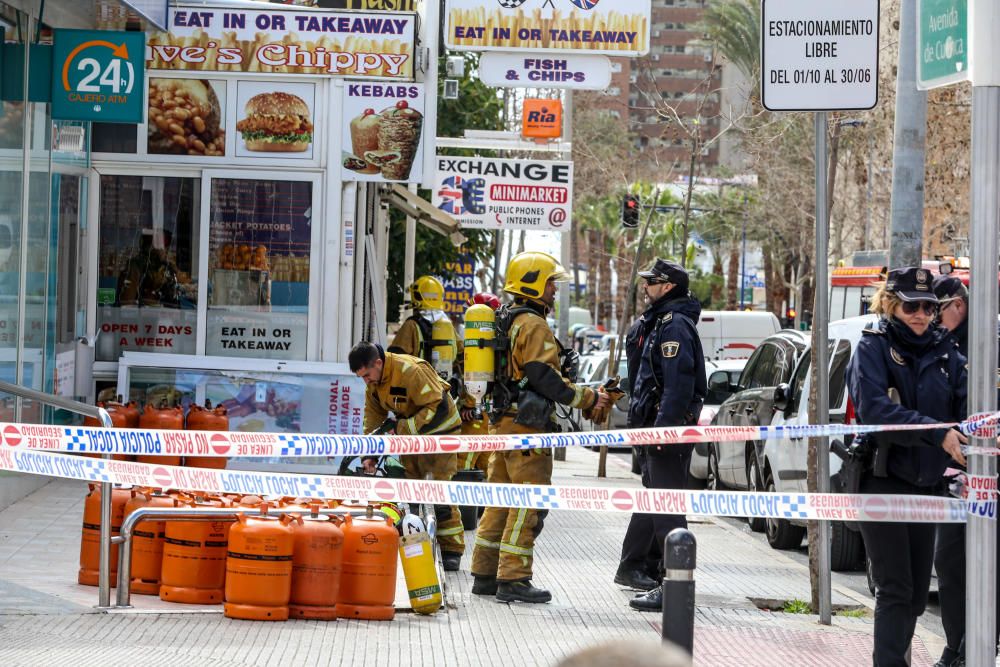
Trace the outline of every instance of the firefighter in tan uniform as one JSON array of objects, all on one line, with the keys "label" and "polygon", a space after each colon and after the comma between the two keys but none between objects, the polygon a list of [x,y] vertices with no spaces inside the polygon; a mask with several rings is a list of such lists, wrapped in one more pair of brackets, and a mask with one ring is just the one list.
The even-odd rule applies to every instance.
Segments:
[{"label": "firefighter in tan uniform", "polygon": [[[390,412],[395,416],[395,426],[381,431],[404,435],[456,434],[461,429],[461,418],[450,393],[450,385],[442,379],[426,361],[412,356],[383,351],[380,346],[362,341],[350,351],[349,360],[350,370],[363,379],[367,385],[364,431],[370,433],[386,423]],[[443,568],[448,571],[458,570],[464,549],[464,536],[460,513],[455,506],[434,505],[438,525],[437,538],[441,548]],[[455,454],[421,454],[402,456],[406,479],[425,479],[429,473],[435,480],[450,481],[458,468]]]},{"label": "firefighter in tan uniform", "polygon": [[[508,265],[504,291],[514,296],[514,308],[498,313],[498,335],[509,339],[509,348],[499,353],[501,366],[494,383],[492,420],[498,434],[551,432],[555,430],[554,402],[581,409],[606,408],[610,400],[606,393],[573,384],[561,374],[560,346],[544,318],[554,303],[557,281],[568,280],[568,274],[553,256],[539,252],[524,252],[515,256]],[[476,536],[471,571],[475,578],[473,594],[494,595],[501,601],[548,602],[552,594],[531,584],[534,543],[543,526],[546,510],[488,507],[480,521]],[[550,484],[553,467],[551,449],[494,452],[488,471],[488,482],[523,484]]]}]

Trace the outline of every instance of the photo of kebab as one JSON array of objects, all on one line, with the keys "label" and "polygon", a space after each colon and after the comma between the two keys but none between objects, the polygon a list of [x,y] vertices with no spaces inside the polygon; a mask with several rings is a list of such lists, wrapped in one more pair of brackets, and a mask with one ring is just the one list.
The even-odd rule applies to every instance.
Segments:
[{"label": "photo of kebab", "polygon": [[256,95],[248,100],[245,109],[245,117],[236,124],[236,130],[242,133],[244,143],[248,151],[261,152],[303,152],[307,150],[312,141],[313,126],[310,120],[310,111],[306,103],[298,96],[282,92],[271,92]]}]

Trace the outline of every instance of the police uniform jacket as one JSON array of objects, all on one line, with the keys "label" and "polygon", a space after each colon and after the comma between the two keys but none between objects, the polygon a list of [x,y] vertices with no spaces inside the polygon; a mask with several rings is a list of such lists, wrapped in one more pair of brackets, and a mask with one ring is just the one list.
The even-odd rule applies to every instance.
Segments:
[{"label": "police uniform jacket", "polygon": [[[516,384],[527,378],[527,388],[555,402],[575,408],[588,409],[596,403],[597,395],[593,389],[575,384],[561,374],[560,346],[543,315],[539,313],[541,306],[536,309],[518,313],[511,323],[509,334],[511,340],[510,363],[510,378]],[[527,308],[536,308],[529,303]]]},{"label": "police uniform jacket", "polygon": [[[901,338],[885,318],[865,330],[847,370],[849,393],[860,422],[864,424],[927,424],[962,420],[966,413],[967,377],[966,360],[960,353],[953,337],[943,328],[935,329],[926,347],[918,350]],[[940,447],[948,429],[941,428],[909,432],[888,432],[863,436],[861,440],[877,447],[875,474],[879,474],[879,457],[886,456],[886,473],[918,486],[931,486],[938,483],[951,459]]]},{"label": "police uniform jacket", "polygon": [[440,378],[428,362],[413,356],[386,352],[381,381],[367,385],[364,424],[365,433],[371,432],[384,422],[391,411],[397,419],[396,433],[401,435],[454,433],[462,426],[460,416],[449,391],[451,386]]},{"label": "police uniform jacket", "polygon": [[632,391],[627,425],[633,428],[671,426],[696,423],[700,414],[707,388],[704,354],[696,326],[701,310],[700,302],[688,294],[675,299],[669,293],[649,306],[632,327],[626,339],[626,351]]}]

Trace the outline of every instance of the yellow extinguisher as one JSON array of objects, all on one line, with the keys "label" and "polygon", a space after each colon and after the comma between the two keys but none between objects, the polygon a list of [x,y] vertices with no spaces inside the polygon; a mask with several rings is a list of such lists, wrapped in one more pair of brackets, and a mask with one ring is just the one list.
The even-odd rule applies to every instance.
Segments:
[{"label": "yellow extinguisher", "polygon": [[433,545],[421,519],[414,514],[407,514],[402,520],[400,526],[402,533],[400,541],[399,552],[411,606],[414,612],[427,615],[435,613],[442,605],[441,587],[433,557]]},{"label": "yellow extinguisher", "polygon": [[494,379],[495,369],[494,350],[491,344],[495,337],[495,326],[496,318],[494,310],[485,304],[476,304],[467,308],[464,319],[464,379],[466,391],[476,399],[477,404],[481,405],[491,383]]},{"label": "yellow extinguisher", "polygon": [[452,377],[454,363],[457,355],[457,347],[455,330],[449,318],[445,315],[436,320],[432,326],[433,347],[431,349],[431,362],[437,373],[446,380]]}]

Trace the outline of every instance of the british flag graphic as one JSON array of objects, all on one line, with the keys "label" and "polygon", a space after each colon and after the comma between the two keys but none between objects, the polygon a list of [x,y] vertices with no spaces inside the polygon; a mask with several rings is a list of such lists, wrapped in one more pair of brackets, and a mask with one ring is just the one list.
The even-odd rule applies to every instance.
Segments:
[{"label": "british flag graphic", "polygon": [[480,215],[486,212],[483,204],[485,180],[481,178],[467,178],[455,174],[444,179],[438,193],[443,202],[438,207],[451,215],[461,215],[467,212],[474,215]]}]

